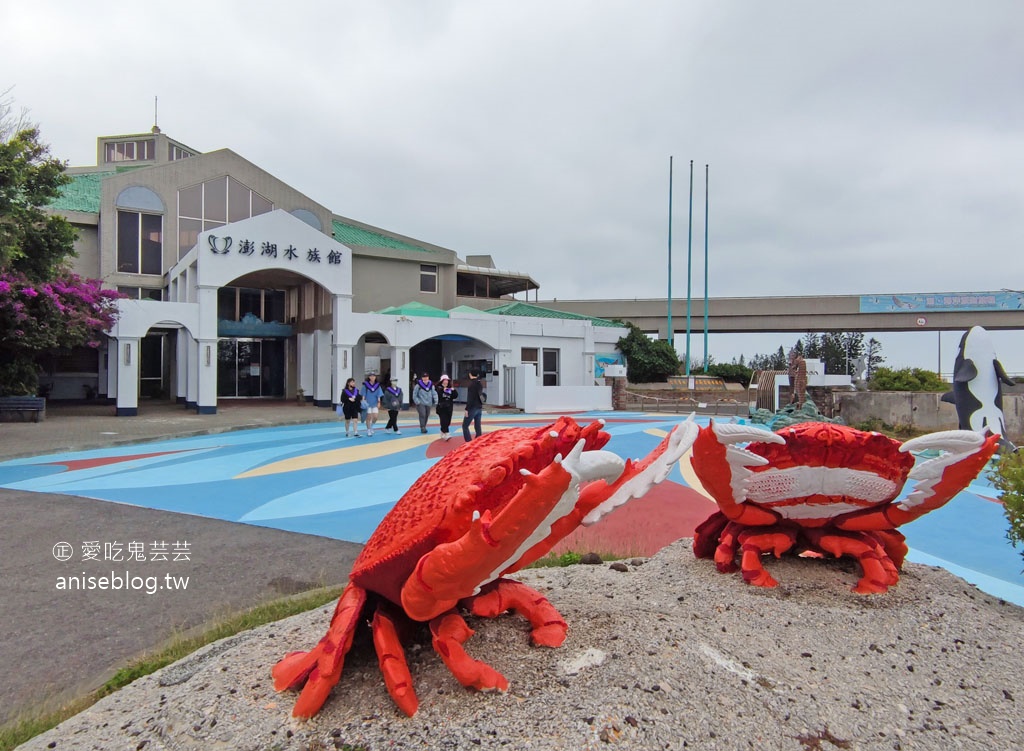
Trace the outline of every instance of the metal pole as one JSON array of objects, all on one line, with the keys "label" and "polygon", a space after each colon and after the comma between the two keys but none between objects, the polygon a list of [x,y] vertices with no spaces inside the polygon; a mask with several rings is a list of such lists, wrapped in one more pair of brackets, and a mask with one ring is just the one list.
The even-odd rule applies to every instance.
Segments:
[{"label": "metal pole", "polygon": [[708,223],[709,165],[705,164],[705,218],[704,227],[705,231],[704,264],[704,372],[707,373],[710,366],[710,360],[708,344],[708,238]]},{"label": "metal pole", "polygon": [[687,314],[686,333],[686,347],[685,349],[686,361],[685,373],[688,378],[691,372],[690,369],[690,346],[691,324],[691,308],[692,296],[691,292],[692,282],[692,236],[693,192],[693,161],[691,158],[690,165],[689,215],[688,232],[687,280],[687,303],[686,310]]},{"label": "metal pole", "polygon": [[673,157],[670,155],[669,203],[668,236],[668,282],[667,305],[667,336],[670,346],[673,346],[674,338],[673,334],[672,311],[672,219],[673,197]]}]

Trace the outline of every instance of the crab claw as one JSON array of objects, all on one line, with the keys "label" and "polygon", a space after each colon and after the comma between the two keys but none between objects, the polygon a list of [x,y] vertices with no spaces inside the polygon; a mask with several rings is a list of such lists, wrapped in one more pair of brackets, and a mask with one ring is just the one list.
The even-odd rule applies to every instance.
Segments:
[{"label": "crab claw", "polygon": [[965,430],[955,430],[935,433],[910,440],[901,446],[901,452],[928,449],[934,449],[946,452],[935,458],[916,465],[907,478],[917,483],[914,489],[903,501],[896,505],[896,511],[910,514],[908,521],[943,505],[972,481],[979,474],[998,447],[1000,436],[991,434],[987,436],[981,433]]},{"label": "crab claw", "polygon": [[475,594],[481,585],[493,580],[532,547],[549,535],[553,524],[574,510],[583,483],[599,479],[614,480],[623,470],[623,461],[610,452],[598,451],[584,452],[585,439],[580,439],[564,458],[559,455],[539,473],[534,474],[524,469],[520,470],[525,482],[515,496],[493,518],[489,511],[481,515],[475,513],[469,529],[459,539],[438,546],[424,555],[402,588],[401,601],[407,614],[417,620],[428,620],[450,609],[461,599]]},{"label": "crab claw", "polygon": [[694,470],[702,485],[711,495],[724,514],[731,520],[749,524],[769,524],[776,520],[776,516],[770,512],[747,504],[747,486],[754,473],[750,468],[768,465],[768,460],[742,448],[737,445],[753,442],[784,444],[785,440],[782,436],[762,429],[740,424],[716,423],[712,420],[708,427],[701,429],[694,443],[691,461]]},{"label": "crab claw", "polygon": [[699,430],[692,413],[688,419],[676,426],[668,436],[644,460],[627,463],[617,482],[608,487],[591,486],[584,490],[580,506],[589,510],[580,522],[585,526],[592,525],[609,512],[635,498],[642,497],[655,485],[665,480],[682,456],[689,450],[697,436]]},{"label": "crab claw", "polygon": [[1000,436],[965,430],[953,430],[929,434],[908,441],[900,447],[901,453],[929,449],[944,451],[939,457],[915,465],[907,479],[916,483],[913,490],[901,501],[877,512],[848,518],[839,523],[840,528],[850,530],[868,530],[889,529],[912,521],[927,513],[944,505],[971,482],[981,471],[998,448]]}]

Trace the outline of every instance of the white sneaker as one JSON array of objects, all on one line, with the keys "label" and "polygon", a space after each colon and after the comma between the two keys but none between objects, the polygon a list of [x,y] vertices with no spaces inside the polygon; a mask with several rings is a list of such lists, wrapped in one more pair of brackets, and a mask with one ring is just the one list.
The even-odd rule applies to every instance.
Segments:
[{"label": "white sneaker", "polygon": [[354,437],[360,437],[360,433],[357,431],[353,433]]},{"label": "white sneaker", "polygon": [[396,435],[400,435],[401,433],[401,431],[396,428],[394,432]]},{"label": "white sneaker", "polygon": [[371,437],[375,434],[374,433],[373,429],[368,429],[367,434],[367,435]]}]

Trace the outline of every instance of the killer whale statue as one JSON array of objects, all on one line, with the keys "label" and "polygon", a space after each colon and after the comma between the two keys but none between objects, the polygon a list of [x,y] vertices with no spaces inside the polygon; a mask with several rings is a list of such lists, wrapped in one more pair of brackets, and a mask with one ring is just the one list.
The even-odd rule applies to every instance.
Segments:
[{"label": "killer whale statue", "polygon": [[1016,447],[1006,436],[1005,420],[1002,409],[1002,384],[1015,385],[1014,380],[1010,378],[997,358],[991,338],[983,327],[973,326],[961,339],[957,356],[955,360],[952,391],[943,395],[942,401],[955,404],[960,430],[988,431],[1001,435],[1000,446],[1003,451],[1015,451]]}]

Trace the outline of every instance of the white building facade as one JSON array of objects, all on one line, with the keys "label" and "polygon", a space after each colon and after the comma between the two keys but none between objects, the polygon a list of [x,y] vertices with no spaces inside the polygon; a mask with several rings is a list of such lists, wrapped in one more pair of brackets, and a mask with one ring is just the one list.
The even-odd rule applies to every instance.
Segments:
[{"label": "white building facade", "polygon": [[115,403],[118,416],[133,416],[148,399],[174,400],[201,414],[213,414],[224,399],[300,398],[322,407],[333,407],[347,378],[361,380],[371,370],[393,378],[408,396],[415,375],[447,373],[459,384],[471,369],[484,374],[489,402],[541,413],[611,408],[611,395],[600,376],[602,364],[616,357],[616,343],[627,331],[602,320],[539,308],[511,297],[539,288],[528,275],[496,270],[489,256],[460,257],[453,251],[338,216],[227,149],[204,155],[154,130],[151,134],[99,138],[97,167],[69,169],[73,182],[51,209],[66,216],[79,230],[75,271],[117,287],[132,299],[120,300],[120,318],[99,353],[80,352],[48,362],[42,379],[52,399],[94,397]]}]

